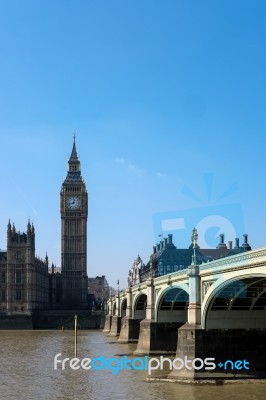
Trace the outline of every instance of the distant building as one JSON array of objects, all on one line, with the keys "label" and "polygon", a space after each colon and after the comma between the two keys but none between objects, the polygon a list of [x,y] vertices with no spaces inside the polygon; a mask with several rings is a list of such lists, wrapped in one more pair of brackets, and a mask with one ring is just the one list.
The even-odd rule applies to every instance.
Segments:
[{"label": "distant building", "polygon": [[[149,261],[146,265],[142,266],[139,272],[141,281],[144,281],[152,277],[156,277],[187,268],[192,263],[193,247],[192,243],[188,249],[178,249],[173,243],[172,234],[168,234],[168,238],[160,241],[157,245],[153,247],[153,253],[150,257]],[[216,249],[201,249],[197,244],[196,251],[196,255],[197,263],[199,264],[236,254],[251,250],[251,248],[248,242],[248,235],[244,234],[243,237],[243,244],[239,246],[239,238],[235,238],[235,245],[233,249],[231,241],[228,247],[224,242],[224,235],[220,234],[220,242]]]},{"label": "distant building", "polygon": [[0,308],[1,312],[18,312],[29,313],[35,310],[49,308],[49,286],[48,263],[48,256],[43,260],[35,256],[35,230],[33,224],[28,223],[27,229],[26,233],[17,232],[13,223],[13,227],[9,221],[7,231],[7,251],[0,251]]},{"label": "distant building", "polygon": [[130,270],[129,269],[128,280],[128,286],[133,286],[141,282],[141,272],[144,267],[145,269],[145,265],[139,255],[138,256],[136,260],[135,259],[132,266]]},{"label": "distant building", "polygon": [[101,276],[97,276],[94,278],[88,278],[88,294],[89,302],[91,306],[90,308],[99,309],[104,309],[106,302],[110,295],[109,290],[110,290],[109,285],[104,274]]}]

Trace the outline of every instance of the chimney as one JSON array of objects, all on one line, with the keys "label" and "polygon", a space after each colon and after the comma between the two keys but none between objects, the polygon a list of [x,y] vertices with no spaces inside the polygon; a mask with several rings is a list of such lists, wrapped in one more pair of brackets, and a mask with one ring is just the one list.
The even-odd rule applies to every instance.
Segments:
[{"label": "chimney", "polygon": [[160,248],[163,249],[164,247],[164,242],[162,239],[160,242]]},{"label": "chimney", "polygon": [[249,235],[245,234],[243,236],[243,241],[242,248],[244,248],[246,250],[251,250],[251,248],[249,244],[248,243],[248,236]]},{"label": "chimney", "polygon": [[157,253],[156,252],[156,246],[153,246],[153,254]]},{"label": "chimney", "polygon": [[224,234],[220,234],[220,243],[218,244],[218,248],[225,248],[226,246],[226,244],[224,242]]},{"label": "chimney", "polygon": [[158,242],[156,246],[157,246],[157,251],[161,250],[160,249],[160,244]]},{"label": "chimney", "polygon": [[168,240],[169,244],[172,244],[172,237],[173,235],[172,234],[168,234]]},{"label": "chimney", "polygon": [[239,248],[239,238],[235,238],[235,247],[233,248]]},{"label": "chimney", "polygon": [[166,245],[168,244],[168,239],[166,238],[164,238],[164,246],[166,249]]},{"label": "chimney", "polygon": [[228,241],[228,245],[230,250],[232,249],[232,241]]}]

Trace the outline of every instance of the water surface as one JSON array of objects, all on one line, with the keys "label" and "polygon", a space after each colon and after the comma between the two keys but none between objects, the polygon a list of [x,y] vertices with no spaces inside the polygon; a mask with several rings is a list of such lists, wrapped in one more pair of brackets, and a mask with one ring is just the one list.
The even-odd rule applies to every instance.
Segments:
[{"label": "water surface", "polygon": [[[62,353],[64,357],[74,357],[73,331],[0,331],[0,398],[11,400],[15,399],[40,400],[52,399],[73,400],[103,400],[107,399],[124,400],[154,400],[159,399],[170,400],[174,399],[187,400],[201,399],[208,400],[249,400],[266,399],[266,385],[258,383],[249,383],[218,386],[203,386],[161,382],[149,383],[144,380],[147,375],[147,371],[123,371],[114,376],[111,371],[81,370],[72,370],[68,368],[64,370],[54,370],[53,364],[55,354]],[[113,356],[132,353],[135,345],[118,344],[115,339],[105,336],[101,331],[79,331],[78,338],[78,357],[83,358],[87,357],[92,358],[102,356],[109,358]]]}]

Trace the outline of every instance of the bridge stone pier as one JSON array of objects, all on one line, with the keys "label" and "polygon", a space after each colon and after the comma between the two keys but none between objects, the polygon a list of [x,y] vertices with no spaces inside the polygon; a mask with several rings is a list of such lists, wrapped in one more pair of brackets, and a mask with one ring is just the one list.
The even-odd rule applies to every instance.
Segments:
[{"label": "bridge stone pier", "polygon": [[123,307],[126,314],[127,315],[123,316],[122,315],[120,336],[119,337],[118,342],[123,343],[127,343],[134,342],[138,340],[139,330],[139,321],[135,319],[132,318],[132,288],[130,287],[126,290],[126,294],[123,300]]},{"label": "bridge stone pier", "polygon": [[118,293],[115,297],[114,302],[113,300],[112,315],[110,316],[112,321],[110,330],[108,335],[111,336],[115,336],[115,337],[119,335],[121,327],[121,318],[120,299],[120,294]]},{"label": "bridge stone pier", "polygon": [[[195,259],[188,268],[154,278],[152,277],[144,282],[128,288],[109,300],[109,312],[106,319],[105,331],[114,336],[119,336],[119,341],[126,343],[133,341],[137,341],[136,355],[174,354],[177,359],[176,366],[168,377],[179,379],[185,379],[266,377],[265,357],[266,353],[266,247],[208,262],[198,265]],[[201,359],[214,358],[216,366],[212,371],[201,367]],[[237,368],[232,364],[238,360],[248,362],[248,368]],[[196,360],[192,368],[190,363],[187,368],[181,360]],[[225,369],[224,364],[227,360],[231,360]]]},{"label": "bridge stone pier", "polygon": [[112,298],[110,297],[108,302],[107,305],[107,313],[105,317],[105,323],[103,331],[105,333],[109,333],[111,329],[112,321]]}]

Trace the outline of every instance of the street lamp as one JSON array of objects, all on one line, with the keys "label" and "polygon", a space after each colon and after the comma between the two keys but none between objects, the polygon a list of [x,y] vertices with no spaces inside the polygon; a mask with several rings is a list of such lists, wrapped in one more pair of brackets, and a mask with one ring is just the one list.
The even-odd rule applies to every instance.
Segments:
[{"label": "street lamp", "polygon": [[193,232],[192,230],[192,235],[191,239],[193,244],[193,250],[192,261],[192,265],[196,265],[197,263],[196,251],[198,236],[197,230],[194,226]]}]

